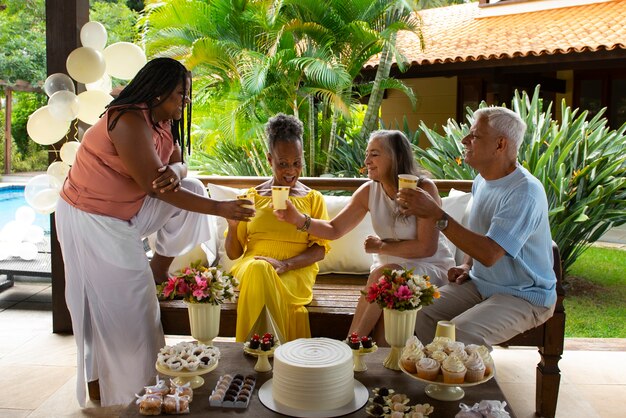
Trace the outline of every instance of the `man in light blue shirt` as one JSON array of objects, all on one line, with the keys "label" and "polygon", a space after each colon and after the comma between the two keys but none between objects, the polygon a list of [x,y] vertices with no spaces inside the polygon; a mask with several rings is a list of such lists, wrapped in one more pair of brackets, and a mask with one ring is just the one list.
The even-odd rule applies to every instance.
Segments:
[{"label": "man in light blue shirt", "polygon": [[556,278],[553,270],[552,243],[548,219],[548,203],[542,184],[524,168],[517,163],[517,154],[527,126],[516,113],[501,107],[483,108],[475,112],[475,122],[462,142],[465,147],[465,162],[478,171],[472,188],[473,202],[467,229],[448,216],[430,196],[421,190],[399,189],[398,201],[403,213],[429,219],[453,243],[466,254],[463,264],[450,269],[448,273],[449,284],[441,288],[441,298],[419,312],[416,324],[417,337],[423,342],[432,341],[438,320],[450,320],[456,325],[457,341],[491,346],[503,342],[516,335],[541,324],[552,316],[556,300]]}]

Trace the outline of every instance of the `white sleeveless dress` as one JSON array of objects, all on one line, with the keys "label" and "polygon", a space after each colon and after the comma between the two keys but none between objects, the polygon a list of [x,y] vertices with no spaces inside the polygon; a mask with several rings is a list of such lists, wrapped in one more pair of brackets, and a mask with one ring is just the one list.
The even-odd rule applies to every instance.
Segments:
[{"label": "white sleeveless dress", "polygon": [[[374,230],[377,236],[384,240],[407,240],[416,238],[416,220],[414,216],[405,217],[397,212],[396,201],[387,196],[380,182],[369,181],[369,200],[368,204]],[[441,286],[448,283],[447,276],[447,271],[456,264],[443,234],[439,233],[438,246],[436,253],[432,256],[424,258],[407,258],[389,255],[373,254],[374,263],[371,270],[386,264],[397,264],[406,269],[413,269],[415,274],[425,274],[430,276],[432,283]]]}]

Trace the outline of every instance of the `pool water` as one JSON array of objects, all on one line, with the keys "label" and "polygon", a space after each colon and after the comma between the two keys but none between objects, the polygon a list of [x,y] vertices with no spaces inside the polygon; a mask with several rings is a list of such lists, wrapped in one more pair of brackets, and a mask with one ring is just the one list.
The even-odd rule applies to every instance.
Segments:
[{"label": "pool water", "polygon": [[[24,186],[8,186],[4,187],[0,187],[0,230],[8,223],[13,220],[15,220],[15,213],[18,208],[22,206],[28,206],[24,196]],[[50,236],[50,215],[44,215],[37,213],[34,224],[43,228],[46,236]]]}]

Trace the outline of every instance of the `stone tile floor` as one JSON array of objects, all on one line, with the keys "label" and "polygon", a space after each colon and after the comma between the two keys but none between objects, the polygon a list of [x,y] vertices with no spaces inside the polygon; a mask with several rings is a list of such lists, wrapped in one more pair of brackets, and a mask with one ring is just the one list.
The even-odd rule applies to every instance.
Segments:
[{"label": "stone tile floor", "polygon": [[[100,408],[98,404],[89,401],[85,409],[80,408],[75,398],[75,361],[76,351],[73,336],[52,334],[51,287],[49,282],[17,277],[16,285],[0,294],[0,416],[9,418],[26,417],[114,417],[119,415],[121,408]],[[560,363],[562,373],[557,418],[584,417],[620,418],[624,416],[624,402],[626,398],[626,339],[567,339],[566,350]],[[535,367],[540,355],[533,348],[496,348],[493,353],[497,369],[497,379],[516,415],[521,418],[534,417]],[[181,337],[167,337],[171,341]]]}]

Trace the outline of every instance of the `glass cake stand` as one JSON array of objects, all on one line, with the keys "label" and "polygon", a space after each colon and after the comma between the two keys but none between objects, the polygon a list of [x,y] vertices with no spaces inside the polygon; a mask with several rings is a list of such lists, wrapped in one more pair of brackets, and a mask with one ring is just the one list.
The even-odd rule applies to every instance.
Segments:
[{"label": "glass cake stand", "polygon": [[199,376],[209,373],[217,367],[219,361],[215,361],[215,363],[206,368],[199,368],[194,371],[189,371],[185,370],[179,371],[174,371],[157,363],[155,365],[157,371],[162,374],[175,377],[174,382],[176,385],[181,386],[190,383],[190,387],[195,390],[204,384],[204,379]]},{"label": "glass cake stand", "polygon": [[428,384],[425,389],[425,393],[431,398],[443,401],[456,401],[462,399],[466,392],[461,388],[475,386],[484,383],[491,379],[495,374],[495,369],[492,369],[491,373],[479,381],[470,383],[456,383],[452,384],[443,382],[443,378],[441,374],[439,374],[436,381],[427,380],[419,377],[415,374],[409,373],[400,363],[400,368],[402,372],[417,380]]}]

